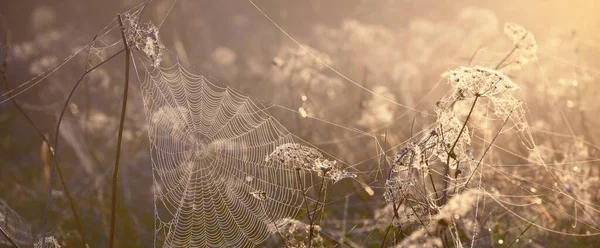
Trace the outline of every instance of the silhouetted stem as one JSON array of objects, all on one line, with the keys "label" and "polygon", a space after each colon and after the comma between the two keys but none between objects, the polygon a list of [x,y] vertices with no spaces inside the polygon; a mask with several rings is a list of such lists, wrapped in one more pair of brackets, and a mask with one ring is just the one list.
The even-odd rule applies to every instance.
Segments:
[{"label": "silhouetted stem", "polygon": [[480,166],[485,156],[490,149],[494,142],[501,132],[509,119],[513,112],[512,110],[507,117],[505,119],[502,126],[501,126],[500,130],[496,133],[494,137],[490,143],[486,148],[486,149],[479,160],[475,168],[469,177],[466,181],[464,186],[463,189],[467,187],[468,183],[469,183],[473,176]]},{"label": "silhouetted stem", "polygon": [[8,235],[8,232],[7,234],[1,226],[0,227],[0,231],[2,234],[9,242],[13,247],[19,248],[19,244],[18,246],[15,241]]},{"label": "silhouetted stem", "polygon": [[441,202],[441,206],[445,205],[447,201],[447,190],[450,179],[449,177],[450,167],[450,161],[451,157],[457,158],[456,157],[456,153],[455,155],[454,150],[459,141],[461,136],[466,128],[468,122],[472,114],[476,104],[480,96],[481,95],[476,95],[472,105],[468,114],[456,139],[447,154],[447,159],[444,170],[443,187],[442,197]]},{"label": "silhouetted stem", "polygon": [[310,248],[312,245],[312,238],[314,229],[314,225],[317,218],[318,218],[319,212],[321,210],[318,210],[320,202],[320,198],[325,184],[325,177],[327,172],[324,172],[322,176],[321,186],[320,187],[318,196],[316,202],[315,209],[314,209],[312,218],[308,219],[310,220],[309,227],[309,236],[308,243],[309,241],[308,247]]},{"label": "silhouetted stem", "polygon": [[118,134],[114,168],[112,180],[112,194],[111,217],[109,239],[109,247],[114,247],[115,224],[116,220],[116,205],[118,177],[118,173],[121,150],[122,138],[123,130],[124,126],[127,103],[129,82],[130,66],[130,60],[131,52],[127,43],[123,21],[121,15],[118,15],[118,18],[121,29],[122,37],[126,52],[125,57],[125,83],[123,93],[123,98],[121,111],[121,115]]},{"label": "silhouetted stem", "polygon": [[[2,65],[2,78],[8,93],[8,96],[10,100],[17,109],[24,117],[28,122],[36,131],[36,132],[49,147],[50,153],[52,157],[52,160],[58,172],[60,181],[62,185],[70,207],[75,219],[78,233],[83,244],[87,244],[79,216],[77,211],[71,194],[68,188],[55,152],[57,152],[55,148],[57,145],[51,145],[51,144],[46,136],[30,117],[12,96],[12,91],[8,83],[8,80],[6,75],[7,65],[7,56],[4,56],[5,58]],[[52,175],[49,184],[49,196],[52,191],[52,186],[54,175]],[[45,230],[46,218],[44,218],[44,225],[43,229]],[[45,233],[42,236],[43,241],[45,238]],[[58,137],[56,137],[56,144],[57,144]],[[54,170],[50,173],[53,174]],[[94,40],[97,38],[95,36]],[[46,213],[43,215],[46,216]]]},{"label": "silhouetted stem", "polygon": [[391,228],[392,227],[394,218],[393,217],[386,229],[386,231],[383,239],[382,240],[382,244],[381,242],[380,248],[386,247],[385,246],[387,239],[387,237]]},{"label": "silhouetted stem", "polygon": [[274,227],[277,233],[277,234],[281,239],[283,243],[286,248],[288,247],[286,240],[283,236],[279,230],[275,221],[269,216],[267,211],[266,210],[264,206],[264,202],[261,202],[261,207],[263,211],[264,212],[266,217],[270,220]]},{"label": "silhouetted stem", "polygon": [[538,219],[542,216],[543,212],[537,216],[535,220],[531,221],[527,227],[506,247],[509,248],[521,237],[525,234]]},{"label": "silhouetted stem", "polygon": [[524,34],[522,38],[518,41],[507,55],[496,65],[495,70],[497,70],[503,67],[503,65],[502,65],[516,50],[519,46],[520,42],[525,38],[527,34]]}]

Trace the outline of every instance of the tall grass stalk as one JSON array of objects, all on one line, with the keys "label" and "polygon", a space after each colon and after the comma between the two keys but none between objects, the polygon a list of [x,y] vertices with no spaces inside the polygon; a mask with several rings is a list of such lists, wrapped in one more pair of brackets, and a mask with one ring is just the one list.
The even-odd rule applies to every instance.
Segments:
[{"label": "tall grass stalk", "polygon": [[118,135],[115,159],[115,163],[112,180],[112,194],[111,217],[109,239],[109,247],[114,247],[115,232],[117,191],[118,175],[119,164],[121,152],[122,137],[124,126],[127,103],[129,82],[130,66],[131,52],[128,44],[126,38],[125,32],[125,28],[123,24],[122,16],[119,13],[118,18],[121,30],[122,37],[126,52],[125,57],[125,83],[123,92],[123,96],[121,112]]},{"label": "tall grass stalk", "polygon": [[[7,63],[8,56],[4,56],[2,63],[2,80],[4,83],[7,90],[9,99],[12,103],[34,129],[36,132],[48,146],[52,160],[58,172],[60,181],[62,186],[65,191],[65,194],[67,198],[76,223],[78,233],[80,237],[82,244],[87,244],[80,219],[80,218],[73,200],[72,195],[67,185],[55,152],[58,142],[58,135],[55,136],[55,144],[53,147],[48,138],[35,123],[33,120],[18,103],[12,94],[12,90],[9,85],[7,76],[6,74],[8,66],[8,61]],[[8,42],[5,42],[5,44],[2,48],[4,55],[9,51]],[[53,180],[50,180],[48,185],[49,189],[49,194],[51,194]],[[44,229],[45,225],[46,218],[44,218]],[[58,125],[55,132],[58,133]],[[55,178],[52,174],[51,178]],[[54,174],[54,169],[51,173]],[[65,109],[67,104],[64,105]],[[96,37],[94,39],[95,42]]]},{"label": "tall grass stalk", "polygon": [[0,228],[0,233],[2,233],[2,234],[9,242],[13,247],[19,248],[19,245],[12,239],[8,233],[4,231],[4,230],[1,225]]},{"label": "tall grass stalk", "polygon": [[[451,147],[447,153],[447,158],[444,169],[443,180],[443,189],[441,202],[440,207],[446,204],[448,196],[447,195],[447,190],[450,179],[449,173],[450,173],[450,158],[456,158],[456,155],[454,151],[466,127],[475,107],[478,100],[482,95],[476,94],[468,114],[463,124],[459,133],[458,134],[456,139]],[[458,164],[457,167],[458,170]]]}]

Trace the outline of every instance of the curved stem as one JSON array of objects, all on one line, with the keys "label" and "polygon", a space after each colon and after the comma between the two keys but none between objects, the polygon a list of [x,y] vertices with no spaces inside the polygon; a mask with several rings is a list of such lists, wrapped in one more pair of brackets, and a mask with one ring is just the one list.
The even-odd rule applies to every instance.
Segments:
[{"label": "curved stem", "polygon": [[[36,132],[48,146],[50,151],[51,156],[55,167],[58,172],[60,181],[63,188],[68,201],[76,223],[78,233],[83,244],[87,244],[80,219],[70,191],[67,186],[64,176],[56,155],[56,145],[53,146],[48,139],[43,133],[33,120],[24,110],[12,96],[12,90],[8,83],[8,79],[6,75],[7,61],[6,62],[7,57],[6,55],[2,65],[2,80],[3,80],[8,93],[9,99],[17,109],[24,117],[27,121],[34,129]],[[52,191],[52,184],[54,176],[53,174],[49,183],[49,195]],[[45,240],[45,232],[43,231],[42,239]],[[45,230],[46,219],[44,217],[44,228]],[[51,174],[55,173],[53,169]],[[94,40],[97,38],[95,36]],[[44,216],[47,214],[45,212]],[[55,138],[58,140],[58,137]]]}]

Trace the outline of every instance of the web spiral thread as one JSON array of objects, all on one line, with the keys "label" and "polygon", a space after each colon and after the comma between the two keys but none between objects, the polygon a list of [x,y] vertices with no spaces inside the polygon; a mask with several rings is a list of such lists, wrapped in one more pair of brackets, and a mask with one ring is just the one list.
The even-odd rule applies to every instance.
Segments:
[{"label": "web spiral thread", "polygon": [[[287,217],[294,217],[300,207],[302,200],[295,169],[275,161],[265,161],[266,157],[278,146],[293,142],[293,136],[258,104],[251,99],[226,87],[221,87],[210,82],[204,77],[195,75],[177,65],[170,68],[156,68],[149,72],[141,86],[145,109],[151,150],[155,199],[155,246],[172,247],[223,247],[238,246],[245,247],[259,244],[267,239],[272,232],[268,227],[275,220]],[[263,197],[255,197],[255,192],[261,192]]]}]

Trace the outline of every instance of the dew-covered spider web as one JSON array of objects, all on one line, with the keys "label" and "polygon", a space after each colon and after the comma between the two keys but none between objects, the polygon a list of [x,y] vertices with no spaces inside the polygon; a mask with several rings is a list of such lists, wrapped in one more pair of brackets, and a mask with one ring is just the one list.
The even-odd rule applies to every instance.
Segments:
[{"label": "dew-covered spider web", "polygon": [[[155,245],[163,244],[168,247],[256,245],[264,241],[270,234],[268,225],[274,220],[295,215],[302,203],[294,169],[285,167],[275,162],[266,162],[265,158],[278,146],[293,142],[292,136],[257,103],[229,88],[215,85],[202,76],[195,75],[177,65],[170,68],[155,69],[147,74],[141,88],[143,95],[150,142],[155,190],[155,224],[157,237],[163,236],[165,240],[155,240]],[[256,194],[264,194],[267,199],[262,199]]]},{"label": "dew-covered spider web", "polygon": [[[20,215],[7,204],[4,200],[0,199],[0,228],[17,244],[22,245],[31,244],[33,240],[32,232],[31,227]],[[0,235],[0,245],[10,245],[3,235]]]},{"label": "dew-covered spider web", "polygon": [[[315,187],[310,174],[268,157],[282,147],[291,147],[301,139],[291,133],[270,114],[270,105],[191,72],[178,63],[171,67],[161,67],[161,58],[164,47],[157,42],[160,27],[139,25],[139,11],[125,14],[129,47],[145,55],[147,60],[137,64],[149,138],[154,188],[154,216],[155,228],[154,247],[192,247],[253,246],[262,244],[277,231],[276,222],[302,218],[300,214],[304,209],[303,188]],[[528,126],[526,118],[531,114],[527,107],[514,111],[517,99],[505,94],[486,94],[488,102],[478,103],[469,125],[463,125],[471,100],[454,105],[465,97],[473,82],[459,80],[454,83],[466,82],[467,91],[460,89],[439,101],[444,118],[454,122],[444,125],[447,129],[436,129],[436,123],[410,133],[410,137],[386,142],[386,147],[376,144],[377,151],[355,159],[347,166],[356,167],[363,165],[369,170],[360,170],[358,179],[365,181],[369,173],[397,177],[398,186],[415,186],[402,175],[418,170],[424,176],[435,176],[438,190],[444,174],[453,175],[447,186],[452,200],[466,189],[475,188],[484,193],[476,197],[474,220],[485,218],[484,204],[499,206],[490,211],[500,212],[500,220],[509,215],[517,224],[507,230],[518,233],[530,226],[563,235],[582,236],[598,235],[597,177],[582,182],[580,170],[599,160],[584,151],[589,144],[576,139],[572,147],[537,146],[532,132],[575,139],[575,134],[562,134]],[[379,209],[378,202],[385,197],[382,190],[390,186],[380,177],[366,183],[377,191],[360,201],[349,197],[359,195],[355,190],[342,197],[332,197],[323,204],[332,212],[350,206],[343,216],[327,213],[327,232],[340,226],[353,228],[348,232],[365,242],[382,238],[375,233],[388,228],[394,204]],[[422,117],[436,116],[417,104],[405,106],[385,91],[373,90],[344,76],[299,43],[293,40],[316,63],[322,64],[372,97],[381,101],[366,105],[378,110],[380,106],[395,106],[406,110],[405,114],[390,112],[389,124],[374,125],[373,132],[382,132],[393,125],[402,125],[412,129],[406,113],[420,113]],[[420,163],[410,169],[397,165],[398,172],[384,166],[398,162],[395,158],[411,158],[405,164],[412,164],[421,152],[419,146],[430,147],[430,137],[437,137],[436,144],[458,141],[454,154],[441,146],[438,160],[450,161],[451,155],[462,155],[445,171],[433,164]],[[75,53],[88,50],[87,68],[110,59],[122,45],[121,39],[111,40],[103,34],[120,30],[115,18],[94,41]],[[348,137],[325,137],[314,145],[342,145],[358,138],[375,138],[373,134],[354,129],[351,123],[336,124],[333,118],[319,119],[333,128],[349,130],[359,134]],[[435,204],[405,205],[397,207],[406,210],[402,225],[417,224],[416,212],[423,218],[431,218],[429,211],[440,210]],[[24,83],[0,97],[2,103],[38,84],[72,58],[72,55],[61,64]],[[412,197],[426,203],[439,200],[433,180],[418,179],[422,190],[405,191],[422,197]],[[517,137],[516,148],[494,143],[496,132]],[[467,226],[473,241],[489,239],[484,223],[481,227]],[[496,57],[486,68],[472,67],[459,68],[465,75],[480,74],[498,62]],[[561,228],[553,223],[558,216],[572,223],[573,230]],[[346,212],[358,210],[373,216],[346,219]],[[499,124],[510,116],[518,122],[499,127],[487,123]],[[513,42],[520,42],[531,36],[513,35]],[[407,199],[403,191],[397,190],[392,197]],[[433,103],[436,99],[428,101],[429,92],[417,102]],[[305,108],[301,108],[299,116],[318,119],[307,115]],[[564,157],[554,158],[559,151],[567,151]],[[516,161],[501,161],[502,156],[512,158]],[[343,152],[358,153],[349,146]],[[275,106],[295,112],[293,107]],[[518,65],[528,56],[517,58]],[[464,126],[466,136],[459,136]],[[488,145],[493,148],[485,157]],[[415,153],[409,157],[403,156],[409,152]],[[537,223],[532,217],[541,216]],[[472,95],[483,95],[477,90]],[[524,83],[516,77],[515,82]],[[299,187],[298,181],[306,183]]]}]

